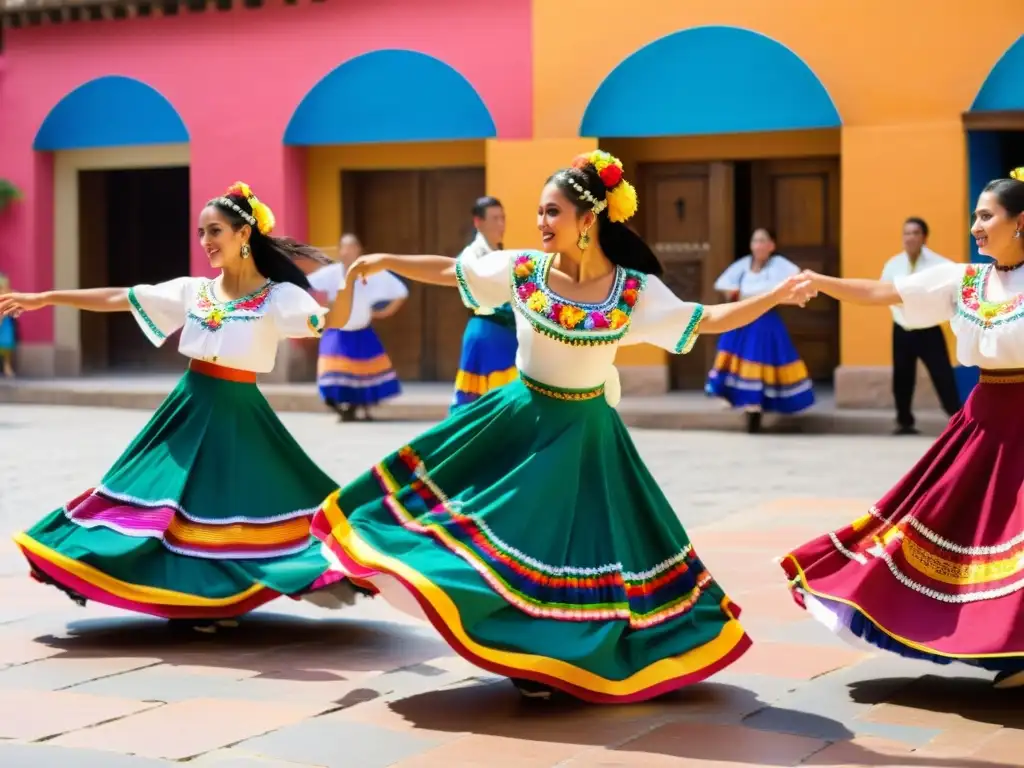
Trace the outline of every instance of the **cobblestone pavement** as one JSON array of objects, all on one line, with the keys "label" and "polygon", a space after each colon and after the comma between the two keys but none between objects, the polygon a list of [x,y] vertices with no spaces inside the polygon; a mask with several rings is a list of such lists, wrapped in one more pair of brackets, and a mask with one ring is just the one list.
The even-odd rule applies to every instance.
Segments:
[{"label": "cobblestone pavement", "polygon": [[[975,768],[1020,765],[1024,747],[1024,695],[990,690],[988,679],[966,667],[945,668],[859,652],[843,646],[793,605],[774,559],[790,547],[857,515],[926,449],[927,439],[903,438],[650,432],[636,430],[633,436],[712,570],[739,604],[755,645],[742,660],[708,682],[650,703],[621,708],[523,703],[507,682],[476,669],[454,656],[434,632],[371,600],[337,613],[282,599],[246,619],[239,628],[210,636],[174,632],[163,623],[91,604],[83,611],[57,592],[27,580],[23,561],[6,538],[0,546],[0,767],[140,768],[170,766],[375,768],[605,766],[832,766]],[[134,411],[0,405],[0,528],[19,529],[95,482],[149,415]],[[326,415],[286,414],[283,419],[302,444],[340,483],[352,478],[369,463],[423,428],[416,424],[339,425]]]}]

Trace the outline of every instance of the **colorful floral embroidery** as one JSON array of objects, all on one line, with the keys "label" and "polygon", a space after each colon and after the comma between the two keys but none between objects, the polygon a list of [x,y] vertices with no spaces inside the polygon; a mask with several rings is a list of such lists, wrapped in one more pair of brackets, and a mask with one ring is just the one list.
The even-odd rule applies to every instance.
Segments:
[{"label": "colorful floral embroidery", "polygon": [[573,345],[596,345],[616,342],[625,334],[633,310],[646,283],[646,275],[619,267],[609,296],[605,301],[597,304],[570,302],[551,291],[547,284],[547,277],[553,262],[553,255],[536,253],[523,253],[512,262],[512,279],[516,303],[520,311],[537,331],[557,340]]},{"label": "colorful floral embroidery", "polygon": [[987,300],[988,284],[994,271],[993,265],[983,265],[969,264],[966,268],[961,284],[958,315],[975,324],[984,327],[993,327],[1012,322],[1024,316],[1024,294],[1018,294],[1003,301],[996,302]]},{"label": "colorful floral embroidery", "polygon": [[208,331],[214,332],[223,327],[227,321],[250,321],[260,318],[271,294],[274,283],[268,282],[256,291],[241,298],[225,302],[218,302],[212,294],[211,281],[207,280],[200,284],[193,309],[189,309],[188,316]]},{"label": "colorful floral embroidery", "polygon": [[[540,562],[501,538],[481,517],[465,512],[458,500],[451,500],[433,480],[419,455],[408,445],[371,470],[384,492],[382,503],[404,528],[433,538],[438,544],[470,564],[499,596],[530,616],[567,621],[595,621],[624,620],[635,630],[653,627],[689,612],[706,595],[715,589],[714,580],[689,543],[677,551],[666,552],[664,560],[642,571],[627,571],[620,562],[583,566]],[[726,598],[719,603],[724,612],[734,608]]]}]

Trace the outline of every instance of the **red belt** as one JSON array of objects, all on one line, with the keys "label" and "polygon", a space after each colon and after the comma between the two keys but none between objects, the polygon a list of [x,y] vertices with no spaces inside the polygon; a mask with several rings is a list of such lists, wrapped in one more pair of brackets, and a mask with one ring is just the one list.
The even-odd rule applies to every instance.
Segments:
[{"label": "red belt", "polygon": [[255,384],[257,380],[257,373],[250,371],[246,371],[223,366],[209,362],[194,359],[190,361],[189,368],[193,372],[207,376],[233,382],[242,383],[251,383]]}]

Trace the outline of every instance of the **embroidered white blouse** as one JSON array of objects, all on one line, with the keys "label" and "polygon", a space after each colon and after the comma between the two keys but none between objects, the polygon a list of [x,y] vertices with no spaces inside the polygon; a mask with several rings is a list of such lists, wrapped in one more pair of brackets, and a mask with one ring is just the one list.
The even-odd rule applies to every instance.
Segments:
[{"label": "embroidered white blouse", "polygon": [[[402,281],[390,272],[384,271],[372,275],[364,282],[360,279],[353,288],[351,311],[349,319],[341,330],[350,331],[361,330],[371,325],[373,308],[380,303],[388,303],[408,297],[408,289]],[[326,293],[332,302],[345,283],[345,266],[338,262],[319,269],[310,275],[309,280],[313,288]]]},{"label": "embroidered white blouse", "polygon": [[926,328],[948,321],[956,338],[956,357],[961,364],[989,369],[1024,368],[1024,271],[1000,272],[991,264],[967,264],[950,262],[911,274],[896,277],[894,285],[902,300],[903,316],[910,327]]},{"label": "embroidered white blouse", "polygon": [[456,274],[463,301],[470,309],[495,308],[510,301],[514,309],[518,347],[515,365],[527,376],[542,383],[565,389],[589,389],[611,381],[616,376],[613,362],[618,345],[650,343],[677,354],[689,352],[695,342],[704,310],[702,304],[683,302],[657,277],[617,267],[611,291],[604,301],[594,305],[568,301],[551,290],[546,280],[555,256],[534,251],[496,251],[474,260],[456,259]]},{"label": "embroidered white blouse", "polygon": [[768,293],[788,278],[799,273],[801,268],[783,256],[775,253],[757,272],[753,272],[753,256],[748,255],[735,261],[719,276],[714,285],[715,290],[721,292],[738,291],[741,299]]},{"label": "embroidered white blouse", "polygon": [[321,306],[303,289],[293,284],[268,282],[254,293],[231,301],[218,301],[211,278],[183,277],[155,285],[137,285],[129,290],[131,312],[147,337],[156,346],[161,346],[168,336],[182,328],[178,350],[186,357],[247,371],[265,374],[273,369],[279,340],[286,338],[318,337],[325,326],[327,309]]}]

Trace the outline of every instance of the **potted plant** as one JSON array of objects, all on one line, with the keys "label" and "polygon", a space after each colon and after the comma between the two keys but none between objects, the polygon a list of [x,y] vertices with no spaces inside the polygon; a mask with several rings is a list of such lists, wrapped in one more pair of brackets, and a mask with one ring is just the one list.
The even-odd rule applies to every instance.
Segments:
[{"label": "potted plant", "polygon": [[20,192],[13,183],[5,179],[0,178],[0,213],[12,203],[21,198]]}]

